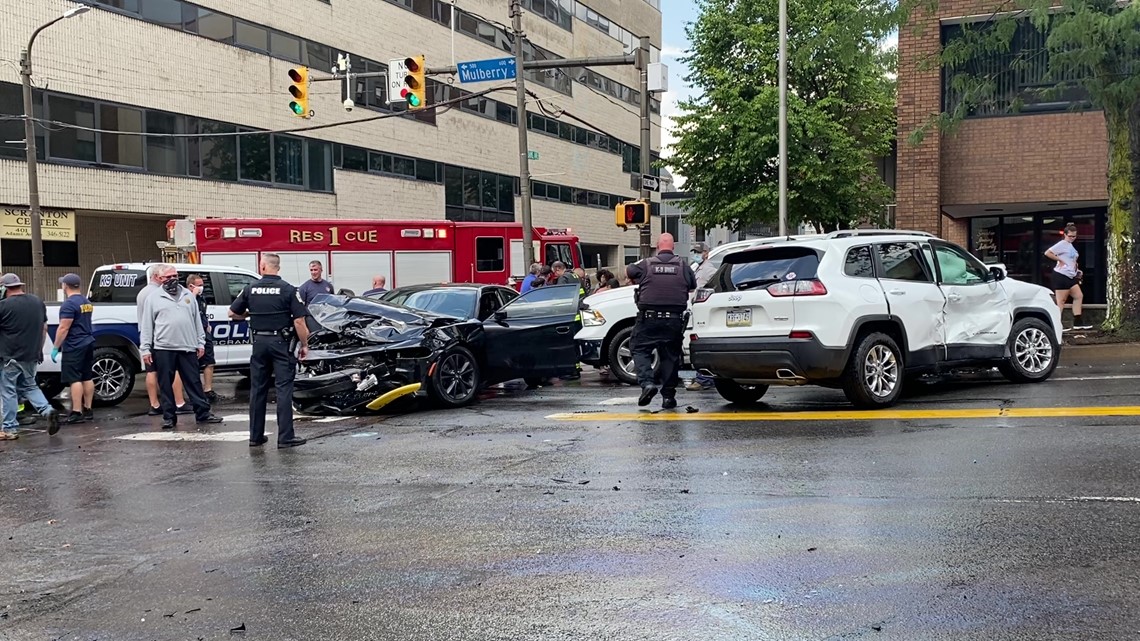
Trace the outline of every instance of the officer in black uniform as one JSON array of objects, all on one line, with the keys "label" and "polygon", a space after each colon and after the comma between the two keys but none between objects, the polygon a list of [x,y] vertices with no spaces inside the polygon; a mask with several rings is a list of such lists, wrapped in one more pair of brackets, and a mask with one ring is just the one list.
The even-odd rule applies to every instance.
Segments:
[{"label": "officer in black uniform", "polygon": [[299,341],[301,358],[306,355],[309,332],[305,319],[306,310],[297,289],[279,277],[280,259],[277,254],[264,253],[260,262],[261,279],[245,287],[230,307],[229,318],[240,320],[248,318],[253,342],[251,363],[250,416],[250,447],[262,446],[268,439],[265,435],[265,422],[270,376],[275,377],[278,429],[278,448],[298,446],[305,443],[307,439],[296,437],[293,429],[292,398],[297,361],[292,352],[293,341]]},{"label": "officer in black uniform", "polygon": [[[639,310],[631,340],[631,348],[642,392],[638,400],[638,406],[647,406],[660,389],[663,398],[662,407],[669,410],[676,407],[676,389],[679,382],[678,372],[681,366],[685,315],[690,292],[696,289],[695,275],[684,260],[673,253],[675,239],[668,232],[659,236],[657,256],[639,261],[627,267],[628,278],[639,285],[635,298]],[[653,350],[658,352],[659,366],[655,372],[652,366]]]}]

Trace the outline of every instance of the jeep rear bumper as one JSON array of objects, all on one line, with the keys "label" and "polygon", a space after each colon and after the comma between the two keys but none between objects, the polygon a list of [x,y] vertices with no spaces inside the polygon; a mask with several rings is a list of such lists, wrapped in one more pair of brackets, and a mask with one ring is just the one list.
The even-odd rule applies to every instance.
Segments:
[{"label": "jeep rear bumper", "polygon": [[790,339],[786,337],[767,338],[749,337],[745,338],[700,338],[691,342],[689,348],[692,365],[699,372],[707,371],[715,377],[744,382],[798,384],[835,379],[841,377],[848,359],[847,348],[828,348],[819,343],[818,339]]}]

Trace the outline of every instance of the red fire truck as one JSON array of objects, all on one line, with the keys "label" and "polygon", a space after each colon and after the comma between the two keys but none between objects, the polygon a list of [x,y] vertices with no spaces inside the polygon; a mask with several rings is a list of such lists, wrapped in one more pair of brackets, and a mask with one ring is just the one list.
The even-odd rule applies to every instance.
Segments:
[{"label": "red fire truck", "polygon": [[[479,223],[430,220],[338,220],[201,218],[169,221],[168,238],[163,250],[164,260],[238,267],[257,272],[262,251],[280,254],[282,265],[281,276],[296,285],[309,278],[308,263],[321,260],[328,278],[338,290],[345,289],[357,294],[370,289],[373,275],[385,275],[388,288],[424,283],[465,282],[512,285],[524,279],[528,268],[523,262],[522,225],[511,223]],[[580,245],[569,230],[534,228],[533,237],[535,259],[549,265],[557,260],[575,267],[582,266]]]}]

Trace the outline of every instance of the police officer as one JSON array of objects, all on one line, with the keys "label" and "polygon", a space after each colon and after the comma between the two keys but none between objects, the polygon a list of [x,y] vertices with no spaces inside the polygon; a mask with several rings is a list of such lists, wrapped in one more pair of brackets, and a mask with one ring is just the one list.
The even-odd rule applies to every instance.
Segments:
[{"label": "police officer", "polygon": [[[642,392],[638,400],[638,406],[647,406],[660,389],[663,398],[662,407],[669,410],[676,407],[676,388],[679,382],[678,372],[681,365],[685,313],[690,293],[697,288],[693,272],[682,258],[673,253],[675,240],[670,233],[662,233],[658,239],[658,255],[627,266],[627,276],[639,285],[635,298],[639,310],[631,340],[631,348]],[[655,372],[652,363],[654,349],[659,354],[659,368]]]},{"label": "police officer", "polygon": [[293,427],[292,398],[297,361],[290,350],[293,340],[299,340],[302,359],[307,353],[308,328],[305,321],[306,310],[297,289],[279,277],[280,258],[277,254],[264,253],[260,262],[261,279],[245,287],[230,307],[229,317],[236,320],[249,319],[253,345],[251,365],[250,414],[250,447],[264,445],[268,440],[264,433],[270,376],[275,377],[278,431],[277,448],[293,447],[304,444],[307,439],[296,437]]}]

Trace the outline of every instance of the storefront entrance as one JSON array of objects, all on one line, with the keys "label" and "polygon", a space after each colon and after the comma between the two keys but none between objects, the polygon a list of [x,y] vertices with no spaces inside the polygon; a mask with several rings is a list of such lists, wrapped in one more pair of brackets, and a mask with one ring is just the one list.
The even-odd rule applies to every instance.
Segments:
[{"label": "storefront entrance", "polygon": [[1045,258],[1044,252],[1061,239],[1065,224],[1071,222],[1077,224],[1079,235],[1076,245],[1079,256],[1079,264],[1084,273],[1082,287],[1086,303],[1104,304],[1106,297],[1105,207],[1087,209],[988,217],[969,218],[969,250],[985,263],[1004,263],[1010,277],[1047,286],[1055,263]]}]

